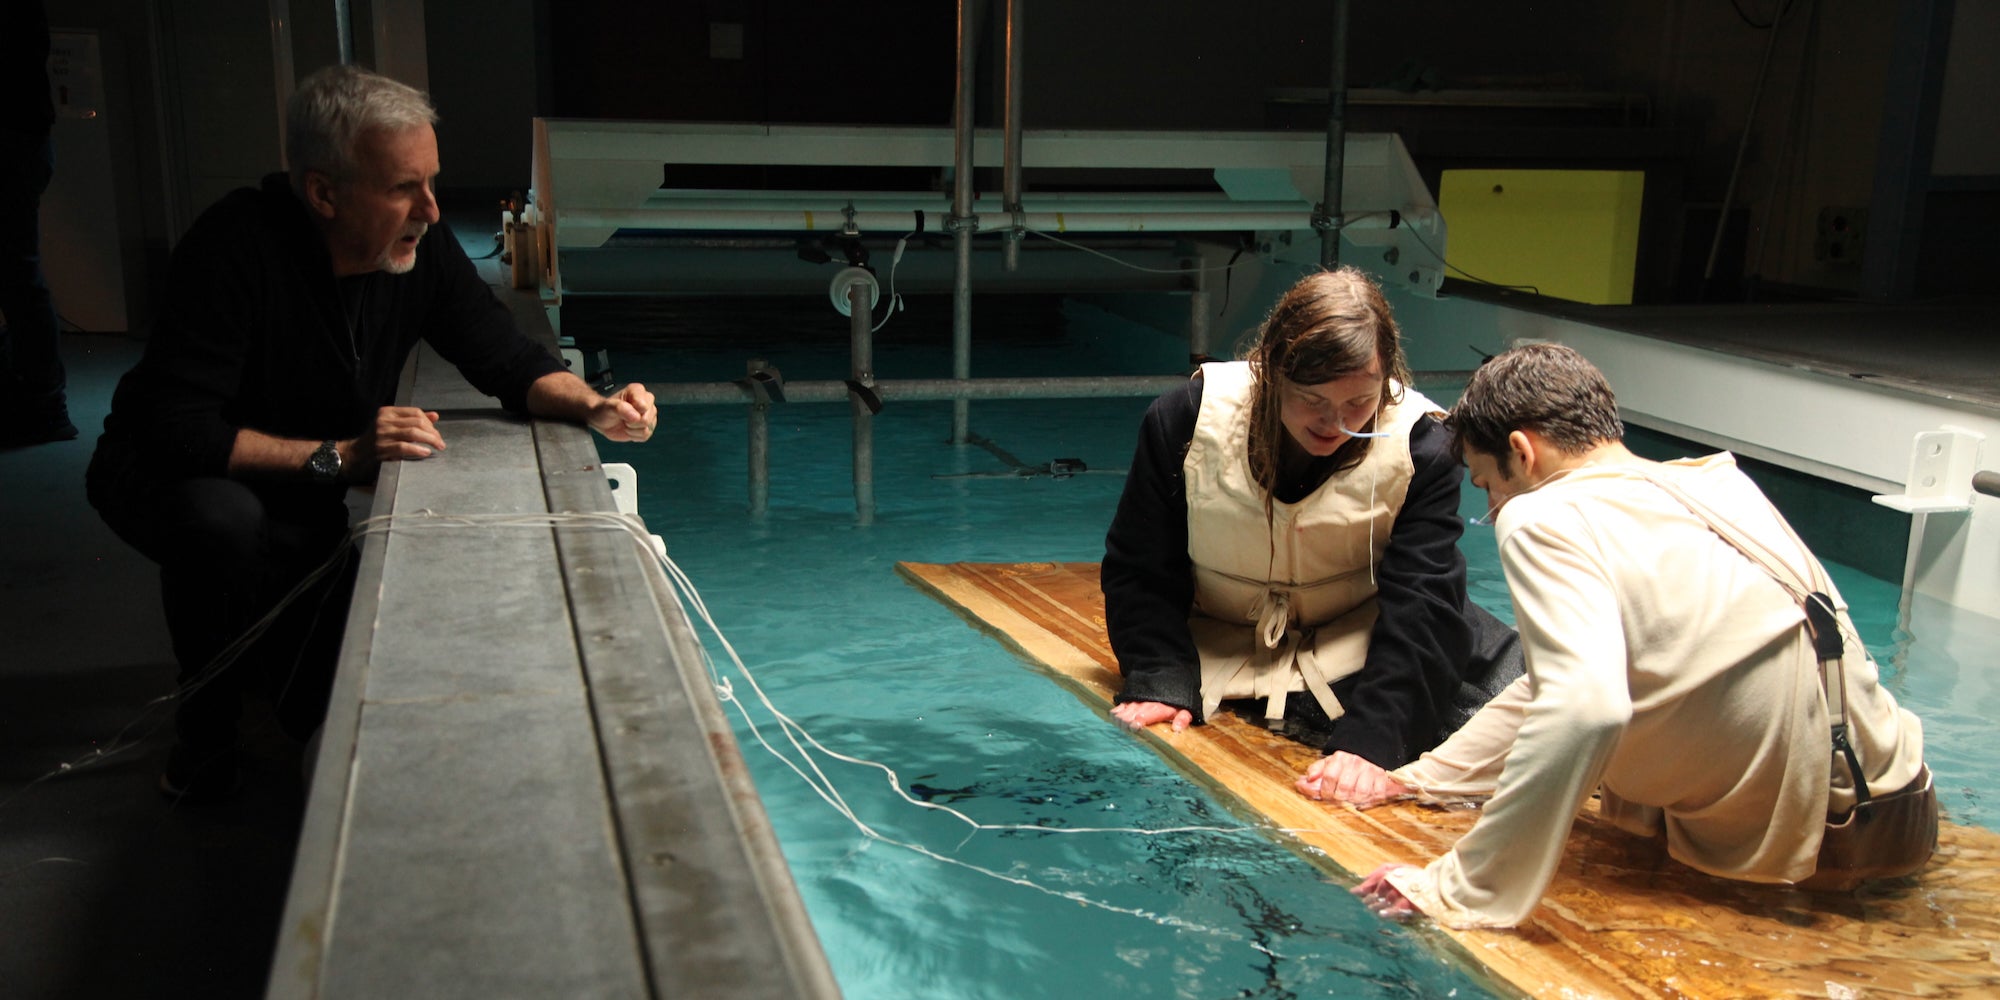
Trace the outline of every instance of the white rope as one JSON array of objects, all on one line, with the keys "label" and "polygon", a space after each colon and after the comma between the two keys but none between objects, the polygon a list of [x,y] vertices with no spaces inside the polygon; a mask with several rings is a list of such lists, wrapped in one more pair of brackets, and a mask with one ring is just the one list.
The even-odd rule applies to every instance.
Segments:
[{"label": "white rope", "polygon": [[[774,703],[713,618],[694,583],[672,559],[655,551],[642,521],[621,514],[602,512],[443,515],[426,510],[366,518],[352,526],[351,539],[402,531],[510,527],[539,528],[590,528],[624,532],[644,556],[656,560],[671,585],[670,597],[706,626],[759,703],[777,723],[798,759],[772,744],[729,678],[722,676],[705,646],[700,651],[718,700],[735,707],[755,740],[864,837],[1000,881],[1105,911],[1134,917],[1179,930],[1196,930],[1233,940],[1246,940],[1243,934],[1136,907],[1118,906],[1072,890],[1061,890],[949,856],[925,846],[886,835],[865,821],[837,788],[812,751],[854,766],[877,769],[904,803],[953,817],[971,829],[966,842],[979,832],[1031,832],[1041,834],[1119,834],[1141,836],[1204,834],[1239,836],[1262,830],[1291,834],[1333,831],[1269,826],[1184,825],[1165,827],[1053,827],[1030,823],[986,823],[948,805],[922,800],[906,790],[897,771],[885,763],[832,750]],[[289,592],[286,597],[200,671],[194,680],[152,701],[104,747],[93,750],[42,775],[0,803],[1,809],[39,782],[102,762],[139,744],[159,723],[134,740],[125,737],[159,707],[198,691],[228,669],[282,611],[350,556],[347,538],[332,555]]]}]

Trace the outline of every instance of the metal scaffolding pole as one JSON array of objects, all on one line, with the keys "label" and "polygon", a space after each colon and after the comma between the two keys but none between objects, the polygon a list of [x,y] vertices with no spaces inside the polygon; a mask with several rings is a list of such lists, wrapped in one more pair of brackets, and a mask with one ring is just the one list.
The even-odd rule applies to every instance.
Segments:
[{"label": "metal scaffolding pole", "polygon": [[1208,290],[1208,272],[1205,266],[1205,257],[1198,248],[1191,265],[1196,268],[1193,275],[1193,286],[1189,294],[1189,358],[1191,363],[1198,363],[1209,356],[1211,295]]},{"label": "metal scaffolding pole", "polygon": [[872,352],[872,282],[856,280],[849,283],[846,289],[850,310],[851,353],[849,395],[852,416],[853,474],[855,499],[858,523],[865,526],[873,523],[875,511],[873,468],[873,414],[879,405],[864,394],[873,391]]},{"label": "metal scaffolding pole", "polygon": [[678,383],[654,386],[658,406],[748,403],[748,476],[750,513],[757,519],[767,515],[769,499],[769,410],[773,403],[807,403],[850,402],[853,419],[853,472],[858,523],[868,526],[874,522],[873,417],[886,400],[906,402],[984,399],[1033,399],[1153,397],[1187,381],[1183,376],[1032,377],[973,380],[934,379],[875,382],[872,371],[871,286],[865,281],[854,281],[847,286],[851,323],[851,379],[784,384],[763,359],[753,359],[746,364],[746,378],[736,382]]},{"label": "metal scaffolding pole", "polygon": [[1021,145],[1022,139],[1022,108],[1021,85],[1023,54],[1023,8],[1026,0],[1007,0],[1005,46],[1003,166],[1003,205],[1011,218],[1003,255],[1004,270],[1011,273],[1017,270],[1023,222],[1021,211],[1022,177]]},{"label": "metal scaffolding pole", "polygon": [[[1304,204],[1253,203],[1194,203],[1179,207],[1144,205],[1129,211],[1114,207],[1042,208],[1010,214],[1027,229],[1067,233],[1145,233],[1299,228],[1312,220]],[[816,221],[831,215],[849,220],[861,232],[886,235],[907,232],[917,226],[916,208],[860,208],[850,212],[833,210],[833,206],[772,205],[731,208],[660,207],[611,211],[578,211],[565,215],[571,224],[587,227],[794,233],[813,229]],[[1388,221],[1384,216],[1374,227],[1387,229]],[[965,217],[977,222],[976,213]]]},{"label": "metal scaffolding pole", "polygon": [[[1050,399],[1154,397],[1186,382],[1184,374],[1155,376],[1016,377],[969,380],[941,379],[886,380],[873,383],[872,391],[883,402],[958,401],[980,399]],[[763,391],[738,382],[668,383],[653,387],[657,405],[693,405],[736,404],[759,401],[754,394]],[[785,404],[842,402],[849,400],[852,391],[846,381],[785,382],[782,392]]]},{"label": "metal scaffolding pole", "polygon": [[1311,220],[1321,239],[1320,264],[1329,268],[1338,265],[1340,233],[1344,225],[1343,200],[1348,32],[1348,0],[1336,0],[1331,51],[1323,198]]},{"label": "metal scaffolding pole", "polygon": [[[946,226],[954,232],[955,266],[953,284],[953,377],[959,380],[970,379],[970,370],[972,238],[978,227],[978,217],[972,214],[973,190],[973,72],[975,64],[975,0],[959,0],[957,11],[958,44],[954,122],[954,185],[951,214]],[[961,445],[969,440],[969,404],[964,398],[954,400],[950,442]]]},{"label": "metal scaffolding pole", "polygon": [[762,388],[758,376],[769,369],[764,359],[754,359],[747,362],[745,384],[750,386],[751,404],[748,421],[748,483],[751,515],[762,518],[768,510],[769,480],[769,423],[768,416],[771,400]]}]

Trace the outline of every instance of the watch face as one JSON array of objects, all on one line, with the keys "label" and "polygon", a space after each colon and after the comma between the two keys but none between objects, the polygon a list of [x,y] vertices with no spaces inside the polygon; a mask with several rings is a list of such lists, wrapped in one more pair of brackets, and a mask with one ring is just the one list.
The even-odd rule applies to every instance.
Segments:
[{"label": "watch face", "polygon": [[329,444],[322,445],[312,453],[307,463],[307,469],[314,479],[323,482],[331,482],[338,476],[341,466],[341,460],[338,452]]}]

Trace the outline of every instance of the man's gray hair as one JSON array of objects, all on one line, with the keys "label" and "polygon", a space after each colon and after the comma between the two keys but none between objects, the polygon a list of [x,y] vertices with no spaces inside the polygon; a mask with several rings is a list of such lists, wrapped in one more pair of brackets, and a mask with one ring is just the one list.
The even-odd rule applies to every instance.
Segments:
[{"label": "man's gray hair", "polygon": [[350,178],[357,169],[354,152],[358,137],[372,129],[399,130],[437,123],[437,114],[426,94],[401,82],[352,66],[337,65],[321,69],[304,80],[288,102],[285,147],[290,182],[295,191],[303,196],[307,171],[316,169],[338,181]]}]

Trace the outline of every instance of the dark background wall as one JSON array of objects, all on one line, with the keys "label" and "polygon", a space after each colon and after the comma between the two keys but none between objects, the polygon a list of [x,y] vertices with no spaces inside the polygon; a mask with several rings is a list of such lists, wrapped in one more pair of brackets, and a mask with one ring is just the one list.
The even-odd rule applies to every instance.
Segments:
[{"label": "dark background wall", "polygon": [[[1453,166],[1614,166],[1649,172],[1641,292],[1655,301],[1689,298],[1727,191],[1733,204],[1720,278],[1705,291],[1721,297],[1875,295],[1858,255],[1828,258],[1823,226],[1829,210],[1865,220],[1884,192],[1916,186],[1915,210],[1884,219],[1883,241],[1915,229],[1904,255],[1919,277],[1902,295],[1981,291],[1997,259],[1987,239],[2000,180],[2000,86],[1984,55],[2000,37],[1995,4],[1965,0],[1684,0],[1470,4],[1455,0],[1352,3],[1348,68],[1351,130],[1398,130],[1429,178]],[[528,185],[532,116],[948,125],[954,67],[956,5],[942,0],[896,0],[838,5],[793,0],[427,0],[421,5],[422,81],[439,102],[444,193],[472,205]],[[1024,113],[1028,128],[1321,129],[1330,62],[1330,4],[1275,0],[1028,0]],[[269,5],[250,0],[72,0],[50,4],[55,23],[113,34],[128,103],[120,120],[121,203],[144,283],[180,228],[221,190],[275,167],[277,88]],[[334,0],[288,0],[296,77],[330,58]],[[999,120],[997,3],[980,3],[979,121]],[[410,6],[351,0],[359,61],[370,62],[369,24]],[[1929,49],[1911,48],[1911,19],[1948,29]],[[1915,158],[1886,140],[1914,116]]]},{"label": "dark background wall", "polygon": [[[1993,5],[1826,0],[1667,0],[1639,3],[1467,4],[1453,0],[1351,4],[1347,74],[1351,130],[1397,130],[1434,184],[1440,170],[1471,166],[1607,167],[1647,170],[1650,191],[1639,290],[1651,300],[1869,294],[1854,236],[1827,241],[1829,217],[1863,228],[1878,186],[1885,111],[1904,112],[1890,75],[1898,59],[1946,63],[1947,53],[1897,54],[1899,22],[1916,11],[1955,27],[1957,116],[1936,123],[1940,149],[1977,147],[1955,167],[1965,179],[1940,185],[1916,206],[1940,237],[1909,250],[1923,259],[1915,289],[1929,295],[1967,289],[1995,260],[1971,234],[1983,225],[2000,160],[1987,136],[2000,135],[2000,104],[1964,96],[1994,90],[1992,73],[1979,74],[1981,40],[2000,41]],[[547,24],[545,112],[563,116],[678,120],[914,124],[949,123],[957,5],[932,0],[894,0],[858,5],[742,0],[634,5],[616,0],[569,0]],[[1281,0],[1093,0],[1087,4],[1029,0],[1025,18],[1024,118],[1030,128],[1321,129],[1330,72],[1331,5]],[[980,124],[999,122],[999,3],[981,4]],[[1400,93],[1533,95],[1543,104],[1419,107],[1370,101],[1368,89]],[[1726,193],[1733,209],[1714,280],[1700,281]],[[1547,105],[1557,95],[1582,95],[1595,103],[1560,111]],[[431,0],[432,19],[465,0]]]}]

